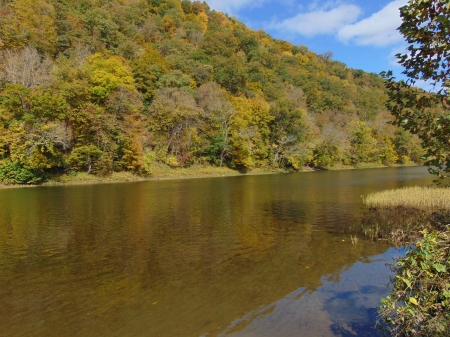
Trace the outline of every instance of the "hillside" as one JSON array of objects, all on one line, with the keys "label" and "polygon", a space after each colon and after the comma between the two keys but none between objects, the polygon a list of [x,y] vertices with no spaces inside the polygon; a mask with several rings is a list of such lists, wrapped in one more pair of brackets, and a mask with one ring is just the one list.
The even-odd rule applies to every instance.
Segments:
[{"label": "hillside", "polygon": [[271,167],[297,170],[304,166],[329,167],[337,164],[352,165],[375,162],[389,164],[420,160],[421,150],[417,140],[403,130],[387,124],[391,117],[385,108],[386,92],[381,78],[333,60],[330,52],[318,56],[305,47],[274,39],[263,31],[253,31],[237,20],[217,11],[212,11],[205,2],[181,0],[0,0],[0,180],[6,183],[37,183],[54,174],[82,172],[103,175],[116,171],[129,171],[150,176],[159,166],[188,167],[194,164],[221,166],[247,171],[254,168]]}]

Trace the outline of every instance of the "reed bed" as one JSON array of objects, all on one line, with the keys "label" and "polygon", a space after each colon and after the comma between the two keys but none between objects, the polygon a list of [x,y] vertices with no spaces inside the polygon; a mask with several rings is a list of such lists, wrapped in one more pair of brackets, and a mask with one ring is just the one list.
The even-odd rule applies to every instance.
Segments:
[{"label": "reed bed", "polygon": [[430,212],[438,212],[450,210],[450,188],[428,187],[405,187],[405,188],[382,191],[370,194],[364,197],[364,203],[371,208],[381,209],[396,208],[402,208],[415,209]]},{"label": "reed bed", "polygon": [[407,245],[413,243],[421,237],[420,231],[424,229],[443,231],[450,229],[450,188],[428,187],[407,187],[405,188],[383,191],[370,194],[364,197],[364,203],[369,206],[369,210],[362,219],[361,228],[364,237],[374,240],[388,240],[396,244],[403,245]]}]

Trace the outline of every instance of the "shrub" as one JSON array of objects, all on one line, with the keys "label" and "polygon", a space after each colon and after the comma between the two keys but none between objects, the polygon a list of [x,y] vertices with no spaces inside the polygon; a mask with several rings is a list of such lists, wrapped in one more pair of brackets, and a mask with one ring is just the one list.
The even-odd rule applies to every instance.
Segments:
[{"label": "shrub", "polygon": [[5,161],[0,167],[0,181],[6,184],[35,184],[41,182],[43,179],[43,177],[35,172],[25,168],[17,161],[13,162],[9,161]]},{"label": "shrub", "polygon": [[394,336],[450,336],[450,232],[442,232],[434,231],[430,233],[424,229],[422,240],[418,241],[413,249],[407,253],[406,257],[398,260],[393,267],[396,277],[393,282],[394,286],[390,295],[382,300],[382,304],[379,309],[380,317],[385,323],[384,327]]}]

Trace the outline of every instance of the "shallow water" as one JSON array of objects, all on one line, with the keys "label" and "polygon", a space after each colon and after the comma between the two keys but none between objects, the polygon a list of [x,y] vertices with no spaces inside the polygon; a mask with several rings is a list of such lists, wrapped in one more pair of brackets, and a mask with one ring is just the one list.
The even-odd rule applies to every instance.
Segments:
[{"label": "shallow water", "polygon": [[350,239],[349,227],[357,228],[364,209],[360,195],[379,190],[404,186],[430,184],[432,179],[423,167],[362,170],[145,182],[121,184],[0,190],[0,336],[304,336],[378,336],[373,326],[380,298],[387,295],[390,272],[385,263],[404,253],[385,244],[369,242],[360,237],[355,245]]}]

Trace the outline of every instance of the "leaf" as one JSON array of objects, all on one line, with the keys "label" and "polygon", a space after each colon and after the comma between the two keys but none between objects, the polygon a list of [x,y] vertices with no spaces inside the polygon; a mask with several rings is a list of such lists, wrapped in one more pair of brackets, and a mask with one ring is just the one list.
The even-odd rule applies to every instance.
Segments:
[{"label": "leaf", "polygon": [[436,271],[445,273],[446,271],[446,267],[444,265],[437,263],[435,264],[433,264],[433,266]]},{"label": "leaf", "polygon": [[409,281],[409,280],[399,276],[396,276],[403,281],[407,286],[409,288],[411,288],[411,281]]},{"label": "leaf", "polygon": [[413,298],[415,297],[410,297],[409,300],[411,303],[417,306],[419,305],[417,299]]}]

